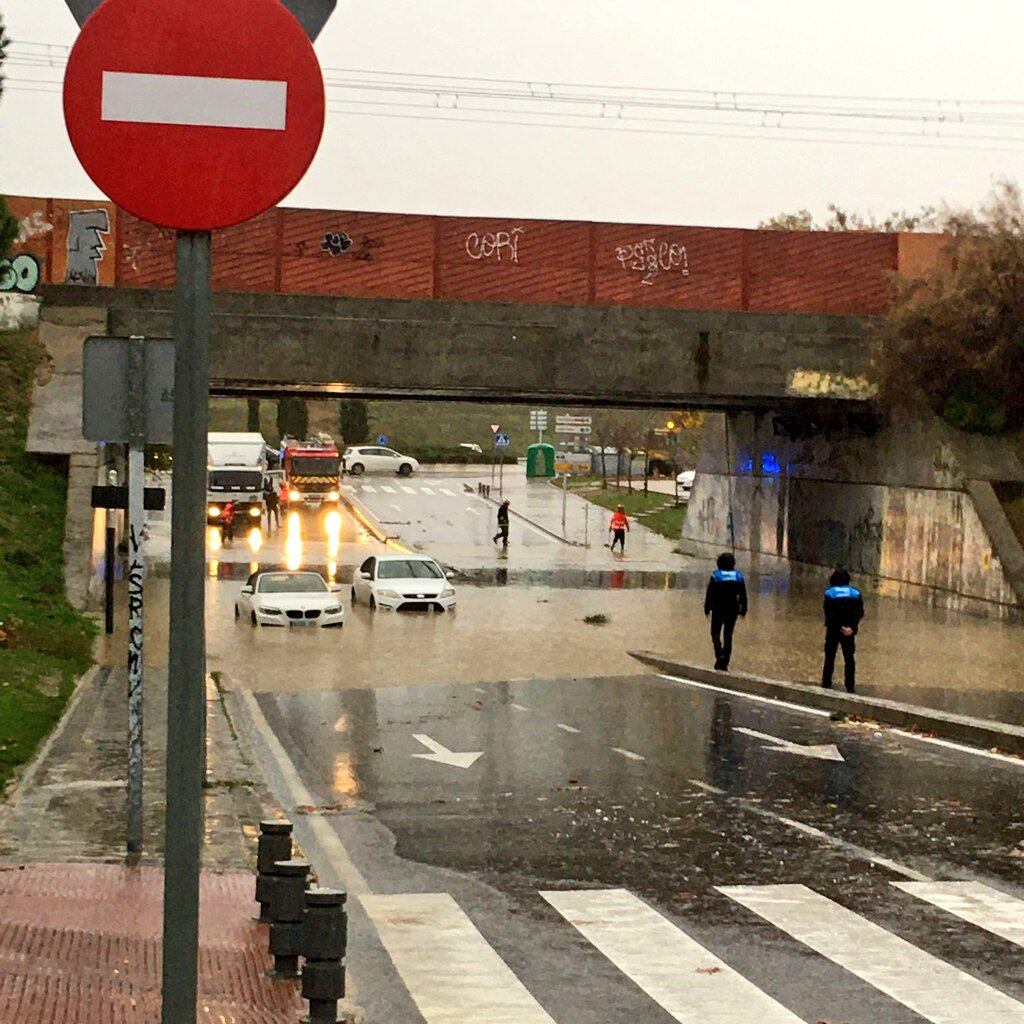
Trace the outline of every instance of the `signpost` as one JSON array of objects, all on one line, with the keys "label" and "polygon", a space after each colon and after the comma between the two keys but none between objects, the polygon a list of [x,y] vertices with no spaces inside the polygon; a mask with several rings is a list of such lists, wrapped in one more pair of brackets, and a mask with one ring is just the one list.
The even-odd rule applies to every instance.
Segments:
[{"label": "signpost", "polygon": [[[498,484],[499,494],[503,495],[503,480],[504,450],[509,448],[511,444],[510,434],[501,432],[494,432],[494,440],[495,452],[498,459]],[[493,480],[493,467],[492,469],[492,482]]]},{"label": "signpost", "polygon": [[[217,4],[182,0],[106,0],[88,17],[70,55],[63,90],[65,121],[72,146],[93,182],[116,204],[140,218],[177,231],[177,275],[174,322],[172,573],[171,577],[162,996],[162,1024],[195,1024],[197,1003],[199,886],[205,764],[204,515],[210,318],[211,230],[239,224],[274,206],[298,184],[316,152],[323,131],[325,103],[322,74],[308,36],[292,13],[276,0],[218,0]],[[314,0],[301,0],[312,11]]]},{"label": "signpost", "polygon": [[530,430],[536,430],[538,435],[537,439],[538,443],[543,443],[543,432],[547,429],[548,423],[548,414],[546,410],[531,410],[530,415]]},{"label": "signpost", "polygon": [[377,438],[377,444],[381,446],[387,446],[389,443],[389,439],[388,435],[384,434],[380,434]]}]

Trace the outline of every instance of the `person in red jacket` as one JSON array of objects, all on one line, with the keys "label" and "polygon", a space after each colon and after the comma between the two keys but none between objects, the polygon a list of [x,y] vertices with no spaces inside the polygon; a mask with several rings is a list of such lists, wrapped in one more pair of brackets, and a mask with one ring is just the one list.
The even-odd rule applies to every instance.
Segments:
[{"label": "person in red jacket", "polygon": [[609,529],[613,536],[610,548],[613,553],[617,542],[620,546],[620,552],[624,555],[626,533],[630,530],[629,522],[622,505],[620,503],[617,507],[610,520]]},{"label": "person in red jacket", "polygon": [[229,501],[222,507],[221,516],[221,520],[223,532],[223,538],[225,542],[233,541],[234,535],[235,510],[233,502]]}]

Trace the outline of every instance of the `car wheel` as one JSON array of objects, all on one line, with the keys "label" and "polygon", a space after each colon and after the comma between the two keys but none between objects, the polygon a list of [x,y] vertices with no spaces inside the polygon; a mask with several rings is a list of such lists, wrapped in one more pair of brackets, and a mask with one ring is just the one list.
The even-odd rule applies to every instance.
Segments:
[{"label": "car wheel", "polygon": [[252,612],[250,618],[251,624],[254,628],[258,626],[258,621],[255,612]]},{"label": "car wheel", "polygon": [[364,466],[360,463],[356,463],[352,465],[348,471],[351,475],[356,476],[361,476],[364,472]]},{"label": "car wheel", "polygon": [[372,594],[369,601],[369,607],[371,611],[375,611],[377,606],[375,599]]},{"label": "car wheel", "polygon": [[399,468],[399,475],[403,477],[407,477],[411,475],[413,470],[411,464],[407,463],[403,463]]}]

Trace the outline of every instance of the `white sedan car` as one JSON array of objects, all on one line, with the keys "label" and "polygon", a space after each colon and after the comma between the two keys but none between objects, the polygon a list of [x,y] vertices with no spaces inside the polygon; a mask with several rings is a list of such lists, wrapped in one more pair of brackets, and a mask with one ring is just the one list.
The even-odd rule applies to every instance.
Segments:
[{"label": "white sedan car", "polygon": [[329,587],[320,574],[313,572],[289,572],[276,571],[254,573],[248,579],[235,604],[235,619],[247,618],[253,626],[306,627],[340,628],[344,623],[344,609],[337,595],[338,587]]},{"label": "white sedan car", "polygon": [[407,476],[420,470],[420,464],[414,457],[404,455],[392,449],[378,446],[353,446],[345,450],[343,461],[346,472],[354,476],[370,472],[381,472]]},{"label": "white sedan car", "polygon": [[456,607],[456,594],[449,577],[432,558],[412,554],[398,554],[369,557],[354,575],[352,590],[352,603],[365,602],[371,609],[451,611]]}]

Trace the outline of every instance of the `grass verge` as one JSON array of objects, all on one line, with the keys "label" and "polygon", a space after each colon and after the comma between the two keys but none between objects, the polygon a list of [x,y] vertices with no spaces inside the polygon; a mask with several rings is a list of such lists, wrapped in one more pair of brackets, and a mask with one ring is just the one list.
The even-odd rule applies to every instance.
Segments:
[{"label": "grass verge", "polygon": [[33,377],[46,354],[34,331],[0,334],[0,615],[8,636],[6,647],[0,647],[0,791],[32,753],[59,718],[73,690],[75,678],[91,664],[92,622],[68,604],[64,596],[63,545],[66,493],[66,469],[28,456],[24,452]]},{"label": "grass verge", "polygon": [[[569,488],[580,496],[612,512],[620,503],[631,520],[631,525],[638,523],[674,541],[679,541],[686,512],[685,505],[678,508],[671,504],[673,496],[662,493],[650,492],[645,496],[642,490],[616,490],[612,484],[606,489],[600,488],[600,478],[583,478],[575,480],[570,478]],[[661,508],[668,503],[668,508]]]}]

